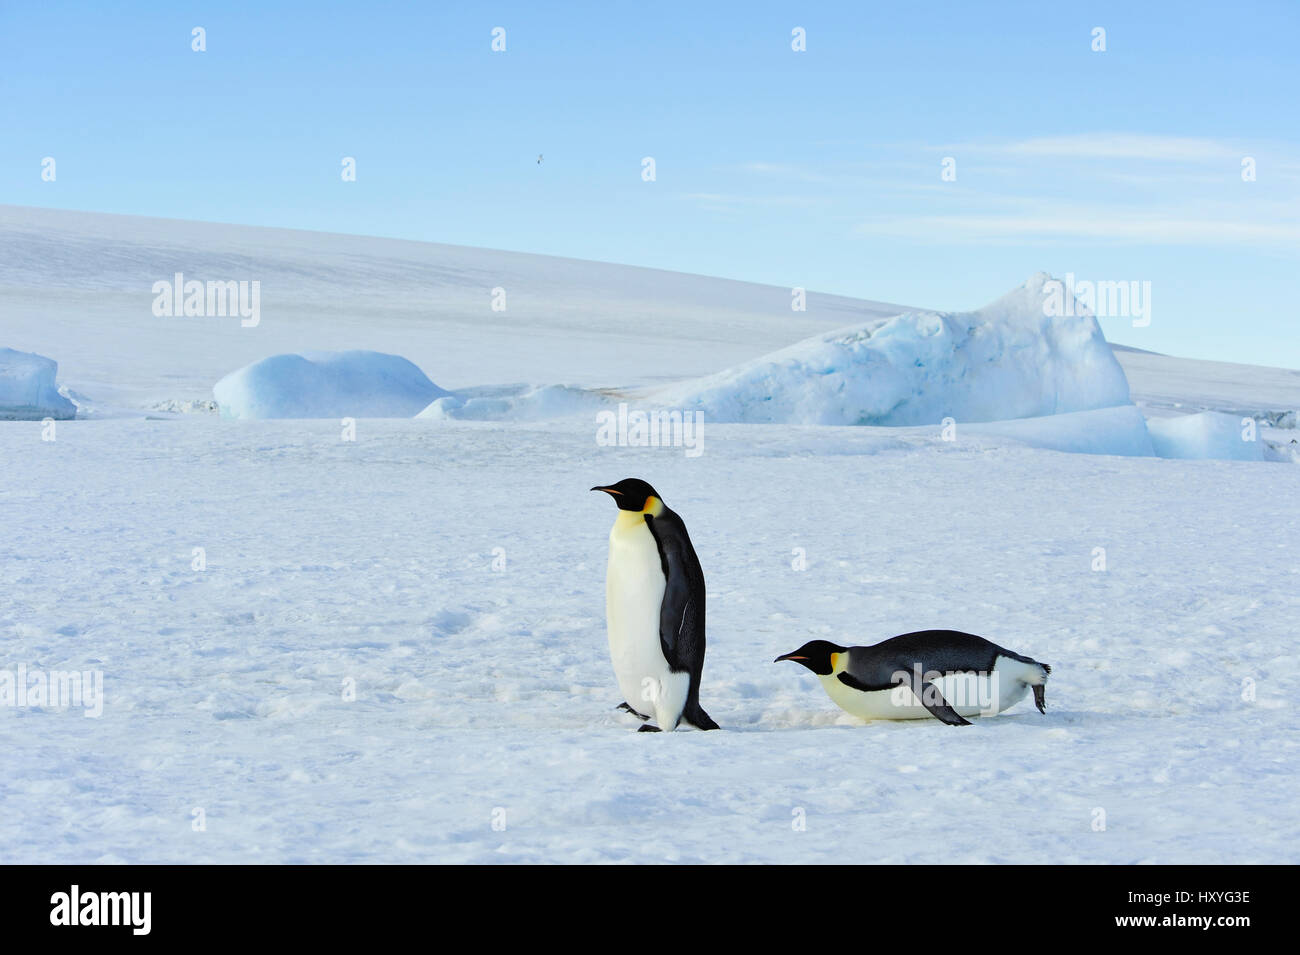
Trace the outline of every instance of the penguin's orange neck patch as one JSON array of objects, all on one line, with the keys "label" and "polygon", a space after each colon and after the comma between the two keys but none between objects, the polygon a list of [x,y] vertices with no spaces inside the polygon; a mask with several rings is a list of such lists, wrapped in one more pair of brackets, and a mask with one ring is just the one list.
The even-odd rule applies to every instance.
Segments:
[{"label": "penguin's orange neck patch", "polygon": [[662,513],[664,507],[662,501],[651,494],[647,499],[641,513],[653,516],[657,516]]},{"label": "penguin's orange neck patch", "polygon": [[838,666],[838,659],[841,654],[835,653],[830,653],[830,661],[833,672]]}]

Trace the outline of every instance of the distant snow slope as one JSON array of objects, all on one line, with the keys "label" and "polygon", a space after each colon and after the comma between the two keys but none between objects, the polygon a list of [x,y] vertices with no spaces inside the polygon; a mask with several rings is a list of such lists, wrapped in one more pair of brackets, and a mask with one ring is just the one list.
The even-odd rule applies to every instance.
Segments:
[{"label": "distant snow slope", "polygon": [[1118,346],[1112,347],[1129,380],[1133,401],[1149,415],[1163,416],[1214,410],[1240,415],[1259,416],[1266,413],[1300,409],[1300,370],[1180,358]]},{"label": "distant snow slope", "polygon": [[[430,409],[429,417],[531,420],[706,377],[846,326],[870,326],[916,308],[809,293],[806,312],[791,312],[789,289],[592,262],[399,240],[0,205],[0,346],[56,356],[65,393],[77,400],[78,417],[193,411],[211,407],[212,385],[231,371],[280,353],[364,350],[390,352],[412,361],[455,396]],[[1149,415],[1218,410],[1292,423],[1300,403],[1300,371],[1195,361],[1114,347],[1135,403]],[[260,322],[245,328],[237,317],[160,317],[153,314],[153,282],[173,282],[177,272],[187,281],[260,282]],[[1113,371],[1095,354],[1104,389],[1114,386]]]},{"label": "distant snow slope", "polygon": [[1048,274],[1038,273],[1020,287],[977,311],[959,313],[909,312],[890,319],[870,321],[811,338],[733,369],[664,390],[657,397],[668,404],[704,411],[710,420],[763,423],[907,426],[936,423],[947,417],[976,422],[1035,417],[1129,404],[1128,382],[1091,314],[1048,317],[1043,306]]},{"label": "distant snow slope", "polygon": [[[790,289],[687,274],[511,252],[367,237],[0,205],[0,346],[50,355],[60,363],[60,378],[88,400],[82,407],[109,413],[209,400],[213,383],[233,370],[275,354],[313,350],[371,349],[404,356],[447,389],[562,384],[621,389],[661,385],[711,375],[824,332],[919,309],[808,292],[807,312],[792,312]],[[1132,399],[1148,413],[1285,411],[1300,408],[1300,371],[1190,360],[1118,348],[1115,353],[1128,378]],[[177,271],[190,280],[261,281],[261,322],[245,329],[237,318],[158,318],[152,312],[153,282],[171,281]],[[505,311],[492,311],[492,290],[505,291]]]},{"label": "distant snow slope", "polygon": [[[144,409],[169,400],[210,399],[212,385],[225,374],[271,355],[316,350],[373,350],[404,356],[446,389],[529,383],[616,387],[644,385],[704,375],[784,346],[822,329],[899,313],[904,307],[808,292],[806,313],[791,311],[791,289],[672,272],[537,255],[379,238],[6,206],[0,208],[0,345],[52,355],[60,362],[62,378],[102,406]],[[260,281],[260,323],[243,328],[238,317],[159,318],[153,314],[153,282],[171,282],[178,271],[188,281]]]}]

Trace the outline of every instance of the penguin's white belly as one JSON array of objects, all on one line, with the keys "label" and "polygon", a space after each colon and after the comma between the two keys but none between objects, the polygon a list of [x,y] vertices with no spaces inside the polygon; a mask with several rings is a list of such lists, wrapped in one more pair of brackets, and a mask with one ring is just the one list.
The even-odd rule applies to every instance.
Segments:
[{"label": "penguin's white belly", "polygon": [[[956,673],[947,675],[933,682],[948,703],[960,716],[968,717],[996,715],[1023,699],[1029,689],[1029,680],[1034,669],[1024,663],[998,656],[990,673]],[[849,687],[832,674],[819,677],[831,700],[848,713],[863,719],[934,719],[907,686],[864,692]]]},{"label": "penguin's white belly", "polygon": [[657,544],[644,520],[638,516],[636,521],[618,520],[611,532],[606,584],[607,634],[611,658],[620,689],[628,703],[641,714],[654,717],[662,730],[672,730],[677,724],[685,705],[689,684],[689,673],[672,673],[662,651],[659,627],[665,580]]}]

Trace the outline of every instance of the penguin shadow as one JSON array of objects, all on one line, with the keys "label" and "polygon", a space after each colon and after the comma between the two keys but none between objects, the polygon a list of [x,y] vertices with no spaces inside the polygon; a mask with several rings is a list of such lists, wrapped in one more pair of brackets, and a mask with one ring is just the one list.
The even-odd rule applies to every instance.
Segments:
[{"label": "penguin shadow", "polygon": [[[833,711],[811,710],[783,710],[776,714],[763,714],[747,719],[738,719],[727,713],[720,721],[721,731],[734,733],[782,733],[830,730],[854,732],[867,731],[874,733],[914,733],[927,728],[944,727],[944,731],[962,735],[982,731],[1038,729],[1062,729],[1074,726],[1129,722],[1135,714],[1105,713],[1058,708],[1041,715],[1030,706],[1025,711],[1005,712],[996,715],[972,718],[969,726],[946,726],[937,719],[861,719]],[[1160,714],[1136,714],[1139,718],[1160,718]]]},{"label": "penguin shadow", "polygon": [[[963,735],[978,727],[988,731],[1004,727],[1008,729],[1065,729],[1085,726],[1094,727],[1129,724],[1136,720],[1161,720],[1182,717],[1178,713],[1093,711],[1068,708],[1050,708],[1044,715],[1037,712],[1030,706],[1025,711],[1005,712],[996,715],[972,718],[969,726],[945,727],[956,734]],[[803,731],[825,729],[869,729],[893,732],[912,732],[918,729],[943,724],[937,719],[912,719],[902,720],[880,719],[868,720],[842,719],[832,712],[829,719],[819,719],[811,715],[807,722],[789,723],[780,726],[758,725],[751,728],[755,731],[777,732],[794,730]]]},{"label": "penguin shadow", "polygon": [[[861,719],[838,710],[782,708],[747,716],[741,711],[715,710],[720,716],[718,729],[723,733],[762,734],[829,730],[897,733],[916,732],[927,727],[945,726],[940,720],[932,718],[898,719]],[[944,730],[959,733],[979,732],[973,727],[982,727],[985,732],[1002,726],[1011,729],[1061,729],[1084,725],[1095,726],[1128,723],[1135,719],[1163,719],[1178,715],[1154,712],[1119,712],[1080,710],[1068,707],[1049,707],[1046,713],[1038,713],[1031,704],[1018,704],[1015,709],[988,716],[972,717],[969,726],[946,726]],[[608,727],[650,734],[661,732],[653,719],[637,716],[625,702],[611,709],[605,716],[604,722]],[[684,722],[677,727],[676,732],[704,732]]]}]

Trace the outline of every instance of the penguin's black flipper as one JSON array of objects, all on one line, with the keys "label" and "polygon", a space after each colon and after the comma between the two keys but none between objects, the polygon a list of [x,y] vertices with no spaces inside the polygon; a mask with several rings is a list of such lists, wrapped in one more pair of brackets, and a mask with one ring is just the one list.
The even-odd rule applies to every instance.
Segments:
[{"label": "penguin's black flipper", "polygon": [[692,672],[696,663],[701,667],[704,649],[704,605],[705,589],[703,575],[684,524],[676,513],[666,508],[657,518],[647,515],[646,522],[658,545],[665,582],[665,589],[661,604],[659,631],[662,651],[673,672]]},{"label": "penguin's black flipper", "polygon": [[971,725],[970,721],[958,714],[948,703],[938,688],[934,683],[927,681],[917,686],[913,680],[911,684],[914,693],[921,704],[930,714],[945,724],[954,726]]},{"label": "penguin's black flipper", "polygon": [[1045,686],[1040,684],[1038,685],[1033,685],[1032,688],[1035,704],[1040,713],[1045,714],[1046,710],[1045,697]]},{"label": "penguin's black flipper", "polygon": [[657,517],[646,515],[646,522],[658,545],[665,582],[665,589],[661,604],[659,633],[663,655],[673,672],[687,672],[690,678],[687,701],[683,710],[684,718],[699,729],[714,729],[718,726],[703,710],[699,703],[699,692],[706,646],[705,633],[706,586],[702,570],[685,526],[679,515],[665,507]]}]

